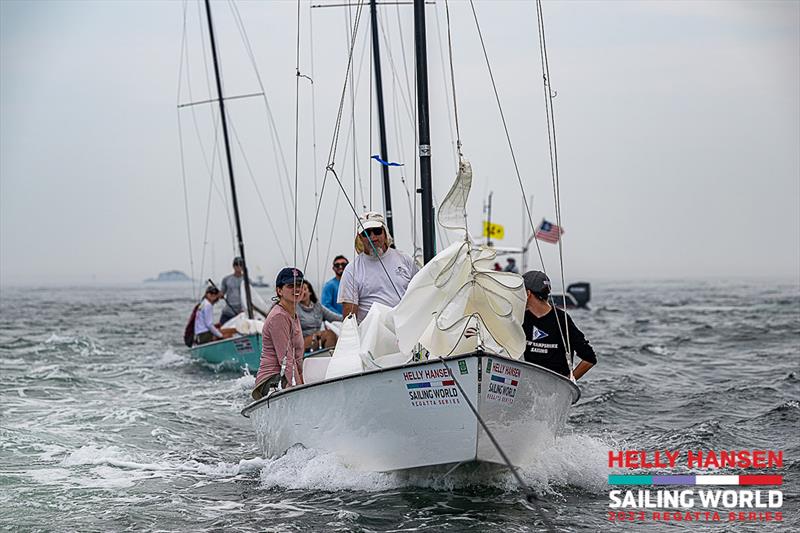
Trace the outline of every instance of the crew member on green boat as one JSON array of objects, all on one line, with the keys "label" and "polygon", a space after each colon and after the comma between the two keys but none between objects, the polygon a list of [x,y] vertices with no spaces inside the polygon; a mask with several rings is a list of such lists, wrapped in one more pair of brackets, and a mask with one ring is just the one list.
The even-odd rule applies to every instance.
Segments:
[{"label": "crew member on green boat", "polygon": [[220,324],[224,324],[242,312],[243,310],[241,295],[241,284],[243,279],[244,269],[244,262],[242,257],[235,257],[232,264],[233,269],[233,273],[226,276],[221,280],[219,287],[221,291],[222,295],[225,299],[225,303],[220,320]]},{"label": "crew member on green boat", "polygon": [[202,344],[223,338],[223,335],[216,326],[213,321],[213,305],[223,296],[217,287],[211,286],[206,289],[204,298],[201,302],[195,318],[194,330],[195,336],[195,344]]}]

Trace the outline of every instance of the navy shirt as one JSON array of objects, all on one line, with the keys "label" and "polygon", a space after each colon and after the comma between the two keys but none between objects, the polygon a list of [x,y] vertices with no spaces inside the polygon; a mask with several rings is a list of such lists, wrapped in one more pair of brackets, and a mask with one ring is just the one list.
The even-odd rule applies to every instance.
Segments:
[{"label": "navy shirt", "polygon": [[[597,358],[593,349],[582,333],[575,325],[571,318],[562,310],[553,307],[547,314],[539,318],[535,317],[530,311],[526,310],[523,323],[523,328],[526,338],[526,348],[524,354],[525,361],[544,367],[565,376],[570,375],[566,346],[567,337],[574,354],[583,360],[596,365]],[[561,334],[559,330],[559,322],[561,326]],[[558,322],[556,317],[558,312]]]}]

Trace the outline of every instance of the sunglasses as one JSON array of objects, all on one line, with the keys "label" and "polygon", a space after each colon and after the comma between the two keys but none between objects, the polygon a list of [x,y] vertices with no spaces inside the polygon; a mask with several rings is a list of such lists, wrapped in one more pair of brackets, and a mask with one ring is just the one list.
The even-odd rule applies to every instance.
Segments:
[{"label": "sunglasses", "polygon": [[333,266],[335,268],[344,268],[346,267],[348,263],[346,262],[341,262],[337,263],[334,263]]},{"label": "sunglasses", "polygon": [[378,227],[376,228],[371,228],[365,229],[362,233],[362,235],[369,236],[375,236],[382,235],[383,233],[383,229],[382,227]]}]

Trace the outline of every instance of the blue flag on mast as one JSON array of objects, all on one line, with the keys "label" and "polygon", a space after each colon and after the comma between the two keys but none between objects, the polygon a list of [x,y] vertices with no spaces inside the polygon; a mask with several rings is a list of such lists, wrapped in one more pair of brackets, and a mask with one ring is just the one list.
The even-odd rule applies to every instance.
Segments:
[{"label": "blue flag on mast", "polygon": [[388,162],[384,160],[378,155],[372,155],[371,158],[375,160],[381,164],[385,166],[403,166],[405,165],[400,163],[394,162]]}]

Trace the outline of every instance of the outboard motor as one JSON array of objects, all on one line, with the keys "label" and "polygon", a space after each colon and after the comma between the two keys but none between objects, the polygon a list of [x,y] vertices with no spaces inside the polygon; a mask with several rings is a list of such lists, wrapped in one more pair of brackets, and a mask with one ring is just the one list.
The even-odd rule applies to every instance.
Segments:
[{"label": "outboard motor", "polygon": [[576,299],[577,307],[582,308],[586,307],[591,297],[590,283],[586,282],[577,282],[569,285],[567,288],[567,293],[571,294]]}]

